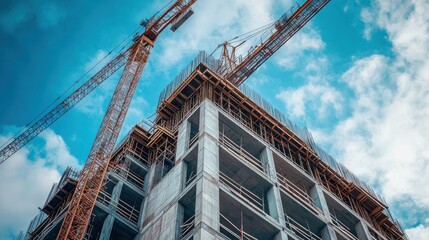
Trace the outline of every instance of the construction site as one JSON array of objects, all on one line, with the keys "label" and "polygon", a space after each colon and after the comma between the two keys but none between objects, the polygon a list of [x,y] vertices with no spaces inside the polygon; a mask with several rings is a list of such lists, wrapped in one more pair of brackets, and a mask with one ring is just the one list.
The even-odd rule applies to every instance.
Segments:
[{"label": "construction site", "polygon": [[385,240],[408,239],[398,221],[391,216],[389,209],[383,198],[315,143],[309,131],[294,124],[256,92],[242,83],[327,4],[330,0],[308,0],[287,10],[264,34],[259,43],[242,55],[236,56],[235,47],[225,42],[220,59],[202,51],[160,94],[156,114],[151,120],[143,120],[118,142],[118,136],[136,87],[155,40],[168,25],[175,32],[193,13],[191,7],[196,0],[178,0],[173,2],[163,14],[143,22],[144,32],[134,38],[131,46],[112,60],[80,88],[8,145],[0,153],[0,162],[4,161],[61,116],[117,70],[125,66],[83,170],[67,168],[58,184],[54,184],[40,212],[16,239],[205,239],[342,240]]}]

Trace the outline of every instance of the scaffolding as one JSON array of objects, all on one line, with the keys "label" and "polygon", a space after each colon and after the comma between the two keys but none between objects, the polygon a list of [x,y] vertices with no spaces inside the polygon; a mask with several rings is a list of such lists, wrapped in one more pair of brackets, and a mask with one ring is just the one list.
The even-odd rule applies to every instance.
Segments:
[{"label": "scaffolding", "polygon": [[[379,232],[388,237],[401,238],[403,231],[396,225],[396,221],[384,211],[386,207],[384,200],[342,165],[336,162],[332,157],[317,146],[308,130],[299,128],[277,110],[273,108],[257,94],[245,87],[238,88],[231,83],[219,77],[212,67],[218,62],[201,52],[188,69],[196,67],[194,71],[187,70],[188,77],[179,77],[174,81],[161,93],[158,111],[158,118],[166,122],[168,126],[176,126],[182,122],[184,117],[188,116],[196,106],[205,99],[209,99],[220,108],[222,113],[238,121],[248,130],[258,136],[271,146],[273,150],[300,168],[310,177],[318,182],[327,190],[335,195],[346,205],[364,219]],[[262,166],[253,158],[248,156],[237,145],[220,134],[219,144],[239,155],[242,160],[263,171]],[[308,198],[304,195],[300,198],[308,203]]]}]

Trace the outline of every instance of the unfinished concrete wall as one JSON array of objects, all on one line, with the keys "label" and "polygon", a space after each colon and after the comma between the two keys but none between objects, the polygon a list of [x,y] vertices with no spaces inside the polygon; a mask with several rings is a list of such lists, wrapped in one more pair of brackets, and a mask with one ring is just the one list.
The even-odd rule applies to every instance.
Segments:
[{"label": "unfinished concrete wall", "polygon": [[177,225],[176,222],[178,207],[178,198],[181,190],[182,182],[183,168],[180,166],[184,163],[179,163],[169,172],[164,177],[157,185],[153,187],[146,199],[145,203],[143,224],[141,233],[140,234],[140,239],[176,239],[176,229]]},{"label": "unfinished concrete wall", "polygon": [[198,148],[198,152],[197,175],[201,176],[197,183],[196,192],[195,224],[197,229],[194,238],[203,240],[208,239],[215,239],[215,235],[209,233],[219,231],[219,188],[218,184],[219,178],[219,148],[217,143],[219,136],[219,120],[217,107],[211,102],[206,100],[201,104],[200,113],[200,138]]}]

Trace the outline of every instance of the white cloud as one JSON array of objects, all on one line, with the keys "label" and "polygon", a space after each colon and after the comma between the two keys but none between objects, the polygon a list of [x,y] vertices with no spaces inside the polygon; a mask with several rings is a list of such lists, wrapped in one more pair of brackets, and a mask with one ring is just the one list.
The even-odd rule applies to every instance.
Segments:
[{"label": "white cloud", "polygon": [[147,118],[148,111],[149,107],[149,105],[148,101],[144,98],[140,96],[136,96],[131,103],[126,117],[120,133],[119,140],[123,138],[134,126],[142,121],[142,120]]},{"label": "white cloud", "polygon": [[[0,189],[2,193],[0,200],[0,239],[6,239],[11,238],[11,234],[13,234],[20,230],[25,230],[31,220],[38,212],[37,208],[43,205],[50,190],[53,183],[58,181],[61,175],[60,171],[70,164],[78,168],[77,160],[69,152],[61,136],[57,135],[51,130],[47,128],[47,131],[41,134],[41,138],[45,141],[41,148],[32,144],[28,145],[17,152],[0,166]],[[11,135],[0,135],[0,142],[4,142]],[[46,158],[41,156],[46,154]]]},{"label": "white cloud", "polygon": [[101,67],[105,66],[111,58],[112,57],[107,57],[108,53],[107,51],[103,50],[98,50],[96,54],[85,64],[84,63],[85,69],[85,71],[88,71],[92,69],[95,72],[101,69]]},{"label": "white cloud", "polygon": [[275,97],[280,100],[284,103],[286,108],[286,112],[290,113],[294,118],[303,117],[309,111],[316,111],[319,119],[325,118],[330,114],[336,115],[342,111],[342,103],[343,99],[341,93],[330,86],[326,85],[317,85],[310,83],[295,89],[289,89],[281,91]]},{"label": "white cloud", "polygon": [[305,83],[298,87],[281,90],[276,96],[284,105],[287,113],[294,119],[305,117],[309,113],[316,113],[313,116],[317,118],[317,120],[324,120],[330,116],[339,116],[343,111],[343,104],[344,100],[341,92],[329,84],[330,77],[327,71],[328,65],[328,59],[322,54],[317,54],[320,56],[316,56],[310,53],[311,56],[301,57],[305,58],[302,63],[306,66],[298,73]]},{"label": "white cloud", "polygon": [[426,219],[426,225],[422,224],[419,225],[413,228],[407,229],[406,232],[410,239],[415,240],[425,240],[429,239],[429,219]]},{"label": "white cloud", "polygon": [[[99,117],[104,116],[105,112],[105,106],[110,99],[113,94],[115,87],[115,83],[118,81],[113,81],[113,79],[116,80],[118,74],[114,74],[114,75],[104,82],[92,92],[83,99],[77,104],[75,108],[80,111],[86,114]],[[103,50],[98,50],[93,57],[90,58],[84,65],[84,70],[89,72],[88,76],[92,76],[97,72],[111,60],[111,56],[107,56],[107,51]],[[87,82],[87,77],[83,79]]]},{"label": "white cloud", "polygon": [[[351,110],[350,116],[342,120],[336,127],[331,141],[333,150],[341,161],[355,173],[379,188],[389,203],[393,203],[405,206],[402,201],[410,201],[413,208],[424,209],[429,209],[429,188],[425,187],[429,178],[429,108],[429,44],[429,30],[427,26],[429,5],[427,1],[414,0],[410,1],[397,0],[387,1],[375,0],[371,8],[363,9],[361,13],[361,18],[366,25],[364,35],[369,39],[373,30],[377,28],[385,31],[393,47],[391,56],[376,54],[368,56],[355,60],[352,66],[342,75],[342,79],[353,93],[354,97],[349,100],[348,104]],[[429,231],[429,222],[427,221],[406,230],[412,239],[428,239]],[[396,212],[409,211],[405,208],[401,210],[393,208]]]},{"label": "white cloud", "polygon": [[[356,98],[352,102],[353,113],[350,118],[346,119],[339,124],[336,131],[337,142],[336,147],[341,154],[341,159],[358,174],[381,185],[382,191],[389,201],[397,200],[406,195],[410,195],[412,200],[416,202],[418,206],[429,206],[429,190],[425,188],[418,188],[414,186],[423,186],[427,180],[420,176],[429,176],[428,162],[429,158],[428,144],[429,138],[423,133],[429,131],[429,111],[425,112],[424,107],[429,100],[429,96],[425,93],[428,89],[419,84],[419,79],[412,78],[397,70],[395,65],[387,65],[386,58],[378,55],[374,55],[355,62],[354,66],[343,75],[344,80],[356,94]],[[383,79],[387,78],[397,83],[397,89]]]},{"label": "white cloud", "polygon": [[362,20],[364,23],[364,29],[363,38],[367,40],[371,40],[373,28],[374,28],[371,22],[373,22],[373,16],[369,9],[367,8],[363,8],[361,11],[360,16]]},{"label": "white cloud", "polygon": [[[194,55],[196,51],[203,50],[210,52],[215,49],[217,45],[238,35],[245,33],[272,22],[281,15],[277,16],[278,4],[276,9],[274,3],[279,3],[286,11],[291,5],[289,0],[269,0],[265,1],[253,0],[239,0],[235,1],[221,0],[216,1],[202,0],[196,3],[194,7],[195,13],[182,27],[170,37],[164,37],[159,40],[159,45],[162,51],[157,57],[162,65],[166,68],[176,65],[185,57],[191,54]],[[248,50],[249,44],[241,49]]]},{"label": "white cloud", "polygon": [[429,64],[427,39],[429,38],[429,30],[412,24],[424,22],[429,18],[421,8],[429,10],[429,4],[425,4],[421,1],[397,1],[387,4],[382,1],[375,3],[374,17],[377,26],[386,30],[393,45],[396,56],[390,59],[386,56],[374,55],[357,60],[351,68],[343,75],[343,79],[356,94],[356,98],[352,101],[353,115],[338,125],[336,134],[339,140],[336,145],[337,150],[342,153],[340,158],[357,173],[372,181],[380,184],[382,191],[389,201],[397,200],[404,196],[409,196],[420,207],[429,207],[429,189],[415,186],[425,186],[429,172],[429,137],[425,133],[429,132],[429,104],[428,68]]},{"label": "white cloud", "polygon": [[303,59],[308,58],[309,52],[317,52],[322,50],[325,48],[325,44],[320,35],[318,31],[309,25],[300,31],[283,46],[274,57],[274,61],[280,66],[286,69],[295,69],[299,63],[303,61]]},{"label": "white cloud", "polygon": [[46,153],[46,164],[57,166],[60,170],[64,170],[68,166],[75,168],[79,168],[79,163],[77,158],[71,155],[67,146],[62,137],[63,136],[57,135],[52,129],[47,129],[39,135],[45,142],[44,150]]}]

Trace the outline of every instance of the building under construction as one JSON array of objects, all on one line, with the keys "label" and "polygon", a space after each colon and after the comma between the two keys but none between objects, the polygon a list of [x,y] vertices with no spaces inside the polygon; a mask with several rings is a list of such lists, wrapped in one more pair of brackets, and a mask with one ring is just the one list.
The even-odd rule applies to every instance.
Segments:
[{"label": "building under construction", "polygon": [[[390,214],[385,202],[367,186],[315,144],[309,132],[296,126],[254,92],[244,85],[239,87],[221,77],[219,61],[202,52],[161,94],[156,115],[152,121],[139,124],[118,144],[109,162],[108,169],[84,235],[84,239],[271,239],[279,240],[294,239],[363,239],[367,240],[384,239],[407,239],[399,224]],[[40,213],[31,223],[27,231],[21,234],[17,239],[56,239],[78,181],[79,173],[68,168],[59,183],[54,185]]]},{"label": "building under construction", "polygon": [[[390,214],[385,202],[364,183],[315,144],[309,132],[296,126],[253,91],[241,84],[291,38],[327,4],[330,0],[298,0],[277,21],[221,44],[221,57],[217,59],[203,52],[161,93],[155,117],[138,125],[121,141],[117,142],[124,120],[145,65],[159,35],[168,27],[175,32],[193,13],[191,7],[197,0],[173,0],[149,19],[142,21],[140,30],[123,41],[108,54],[120,49],[105,66],[67,97],[57,99],[58,105],[52,105],[6,143],[0,151],[0,164],[6,160],[68,111],[98,86],[121,68],[122,73],[82,171],[67,169],[58,184],[54,185],[46,201],[26,231],[19,234],[18,239],[56,239],[60,240],[103,239],[276,239],[328,239],[407,239],[399,224]],[[258,40],[240,56],[235,51],[256,35]]]}]

